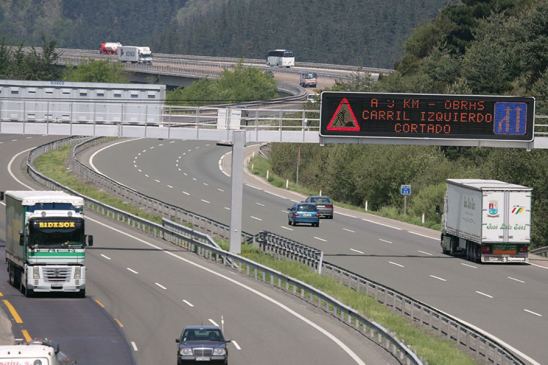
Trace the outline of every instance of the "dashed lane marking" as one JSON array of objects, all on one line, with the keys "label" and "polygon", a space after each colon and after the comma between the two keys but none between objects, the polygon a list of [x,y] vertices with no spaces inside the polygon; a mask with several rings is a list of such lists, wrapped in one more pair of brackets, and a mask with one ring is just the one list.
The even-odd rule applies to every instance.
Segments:
[{"label": "dashed lane marking", "polygon": [[156,282],[155,281],[155,285],[159,287],[164,290],[167,290],[167,288],[161,284]]},{"label": "dashed lane marking", "polygon": [[190,302],[184,299],[181,301],[183,302],[189,306],[190,307],[194,307],[194,305]]},{"label": "dashed lane marking", "polygon": [[362,251],[351,248],[350,247],[350,251],[356,252],[356,253],[360,254],[364,254],[364,252],[362,252]]},{"label": "dashed lane marking", "polygon": [[403,268],[405,267],[405,266],[401,264],[395,262],[389,261],[389,265],[390,264]]},{"label": "dashed lane marking", "polygon": [[429,277],[445,282],[447,281],[446,279],[433,275],[429,275]]},{"label": "dashed lane marking", "polygon": [[111,260],[111,258],[103,254],[100,254],[102,257],[108,260]]}]

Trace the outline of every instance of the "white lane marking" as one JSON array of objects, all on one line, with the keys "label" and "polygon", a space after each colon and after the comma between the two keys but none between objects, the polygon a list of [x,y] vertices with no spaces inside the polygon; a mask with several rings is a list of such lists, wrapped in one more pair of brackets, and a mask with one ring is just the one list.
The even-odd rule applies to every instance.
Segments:
[{"label": "white lane marking", "polygon": [[184,177],[185,176],[187,176],[189,175],[185,172],[183,172]]},{"label": "white lane marking", "polygon": [[171,144],[175,143],[174,139],[173,141],[168,142]]},{"label": "white lane marking", "polygon": [[188,149],[188,152],[191,152],[192,150],[193,149]]},{"label": "white lane marking", "polygon": [[208,183],[204,182],[203,183],[204,186],[208,186]]},{"label": "white lane marking", "polygon": [[11,142],[16,142],[18,140],[16,139],[12,139]]},{"label": "white lane marking", "polygon": [[360,254],[364,254],[364,252],[362,252],[362,251],[351,248],[349,249],[352,251]]},{"label": "white lane marking", "polygon": [[212,324],[217,327],[219,327],[219,325],[212,319],[208,319],[208,321]]},{"label": "white lane marking", "polygon": [[224,190],[220,188],[217,188],[218,191],[223,192],[224,192]]},{"label": "white lane marking", "polygon": [[182,171],[182,169],[180,168],[176,169],[179,171]]},{"label": "white lane marking", "polygon": [[140,169],[137,170],[139,171],[137,172],[142,173],[142,170]]},{"label": "white lane marking", "polygon": [[257,202],[256,201],[256,205],[263,207],[265,207],[265,205],[261,203]]},{"label": "white lane marking", "polygon": [[401,228],[386,224],[382,223],[367,219],[363,218],[362,217],[362,221],[366,221],[367,222],[384,226],[390,228],[398,230],[402,230]]},{"label": "white lane marking", "polygon": [[137,352],[138,350],[136,343],[133,341],[131,341],[131,345],[132,345],[134,351]]},{"label": "white lane marking", "polygon": [[189,196],[190,196],[190,193],[186,192],[187,191],[182,191],[182,194]]},{"label": "white lane marking", "polygon": [[389,261],[390,264],[403,268],[406,266],[403,265],[395,262]]},{"label": "white lane marking", "polygon": [[193,181],[197,181],[197,178],[193,177],[192,179]]},{"label": "white lane marking", "polygon": [[539,265],[534,263],[530,263],[530,265],[544,269],[548,270],[548,267],[546,266]]},{"label": "white lane marking", "polygon": [[433,254],[431,254],[431,253],[419,250],[418,251],[418,252],[429,256],[433,256]]},{"label": "white lane marking", "polygon": [[135,274],[138,274],[138,272],[134,270],[133,269],[128,267],[127,269],[126,267],[127,270]]},{"label": "white lane marking", "polygon": [[289,231],[293,231],[293,229],[289,227],[284,226],[280,226],[281,228]]},{"label": "white lane marking", "polygon": [[494,297],[491,295],[487,294],[480,291],[475,291],[476,293],[481,295],[492,299]]},{"label": "white lane marking", "polygon": [[173,189],[173,186],[171,185],[167,185],[168,188]]},{"label": "white lane marking", "polygon": [[526,312],[534,315],[540,317],[544,316],[543,315],[535,312],[528,309],[522,309]]},{"label": "white lane marking", "polygon": [[161,181],[157,179],[154,179],[155,182],[160,183]]},{"label": "white lane marking", "polygon": [[289,211],[285,210],[279,210],[283,213],[287,213]]},{"label": "white lane marking", "polygon": [[102,257],[108,260],[111,260],[111,258],[103,254],[100,254]]},{"label": "white lane marking", "polygon": [[141,152],[140,152],[136,155],[140,156],[141,154]]},{"label": "white lane marking", "polygon": [[325,242],[327,242],[327,240],[319,237],[314,236],[313,238],[320,241]]},{"label": "white lane marking", "polygon": [[476,266],[469,264],[465,263],[461,263],[462,266],[464,266],[476,269],[479,267],[477,266]]},{"label": "white lane marking", "polygon": [[525,281],[509,276],[507,278],[514,281],[521,283],[525,283]]},{"label": "white lane marking", "polygon": [[161,284],[156,282],[155,281],[155,285],[159,287],[164,290],[167,290],[167,288]]},{"label": "white lane marking", "polygon": [[158,144],[158,148],[159,147],[163,146],[163,143],[159,143],[161,144]]},{"label": "white lane marking", "polygon": [[147,174],[145,174],[145,177],[149,178],[149,175]]},{"label": "white lane marking", "polygon": [[336,214],[344,216],[351,218],[357,219],[357,217],[356,216],[345,213],[339,212],[335,212]]},{"label": "white lane marking", "polygon": [[409,233],[419,236],[427,238],[434,240],[439,240],[439,237],[433,237],[423,234],[417,232],[409,231],[408,231]]},{"label": "white lane marking", "polygon": [[234,340],[231,341],[231,342],[235,347],[237,350],[241,350],[241,348],[238,343]]},{"label": "white lane marking", "polygon": [[[96,151],[89,157],[88,162],[92,169],[96,172],[104,176],[100,170],[94,165],[94,159],[96,155],[107,149],[115,146],[120,144],[143,139],[144,138],[139,138],[135,139],[132,139],[124,140],[114,143],[108,145]],[[115,182],[117,182],[125,186],[125,185],[117,181]],[[142,151],[146,153],[146,149]]]},{"label": "white lane marking", "polygon": [[184,299],[181,301],[184,302],[186,304],[190,307],[194,307],[194,305],[188,301]]},{"label": "white lane marking", "polygon": [[143,152],[141,153],[146,153],[148,151],[145,149],[141,151]]},{"label": "white lane marking", "polygon": [[433,275],[429,275],[429,277],[442,281],[446,282],[447,280],[443,278]]},{"label": "white lane marking", "polygon": [[207,204],[210,204],[210,201],[203,199],[201,199],[201,201]]},{"label": "white lane marking", "polygon": [[263,190],[262,188],[247,184],[246,184],[247,186],[260,191],[264,191]]},{"label": "white lane marking", "polygon": [[151,150],[152,150],[156,147],[152,146],[148,148],[150,149]]},{"label": "white lane marking", "polygon": [[229,211],[232,210],[228,207],[224,207],[224,209]]},{"label": "white lane marking", "polygon": [[31,139],[34,137],[30,136],[27,136],[26,139]]},{"label": "white lane marking", "polygon": [[355,233],[355,231],[347,228],[343,228],[343,230],[344,230],[351,233]]},{"label": "white lane marking", "polygon": [[251,216],[249,217],[258,221],[262,221],[262,219],[254,216]]},{"label": "white lane marking", "polygon": [[382,242],[391,244],[393,242],[391,241],[390,241],[383,239],[380,238],[379,240]]},{"label": "white lane marking", "polygon": [[[87,219],[105,228],[126,236],[136,241],[153,248],[196,268],[202,270],[227,281],[251,293],[252,293],[278,307],[300,320],[324,335],[332,341],[344,351],[359,365],[365,365],[364,361],[342,341],[330,332],[282,303],[263,293],[228,276],[222,274],[214,270],[201,265],[191,260],[187,259],[172,252],[163,249],[157,245],[153,244],[138,237],[113,227],[109,224],[101,222],[88,216]],[[11,167],[15,159],[22,154],[27,152],[33,149],[34,147],[20,152],[12,157],[8,164],[8,171],[11,177],[20,184],[33,191],[33,189],[19,180],[13,173]],[[500,342],[505,346],[516,352],[521,356],[537,365],[541,364],[535,361],[501,341]],[[497,340],[497,337],[491,336]]]},{"label": "white lane marking", "polygon": [[223,164],[224,158],[229,154],[231,154],[231,152],[226,152],[228,153],[223,154],[220,158],[218,162],[218,166],[220,171],[226,176],[229,177],[230,175],[226,172],[224,170],[222,166]]}]

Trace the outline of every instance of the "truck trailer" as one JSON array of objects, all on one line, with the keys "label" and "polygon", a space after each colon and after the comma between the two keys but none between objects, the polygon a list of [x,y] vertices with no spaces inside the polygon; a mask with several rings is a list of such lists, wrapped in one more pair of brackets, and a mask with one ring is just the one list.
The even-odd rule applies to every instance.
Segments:
[{"label": "truck trailer", "polygon": [[124,63],[126,62],[137,63],[152,64],[152,54],[149,47],[127,46],[120,46],[117,51],[119,60]]},{"label": "truck trailer", "polygon": [[531,217],[531,200],[532,188],[495,180],[465,179],[447,179],[447,186],[441,238],[441,245],[443,253],[455,256],[461,256],[473,261],[485,263],[528,263],[528,253],[530,241]]},{"label": "truck trailer", "polygon": [[85,234],[85,225],[83,213],[84,202],[82,198],[58,191],[7,191],[0,194],[0,200],[5,200],[6,208],[6,258],[10,284],[21,290],[25,296],[29,296],[36,292],[73,292],[84,298],[86,289],[85,252],[87,246],[93,246],[93,236]]}]

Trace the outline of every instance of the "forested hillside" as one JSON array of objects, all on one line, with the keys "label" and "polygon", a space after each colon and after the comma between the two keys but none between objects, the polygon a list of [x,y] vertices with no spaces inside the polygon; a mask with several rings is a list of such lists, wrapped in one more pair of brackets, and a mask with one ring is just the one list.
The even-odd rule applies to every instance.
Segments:
[{"label": "forested hillside", "polygon": [[[375,84],[366,79],[357,79],[352,82],[335,85],[337,90],[439,93],[530,95],[536,98],[537,114],[548,114],[548,0],[463,0],[461,3],[445,8],[436,19],[418,28],[406,42],[404,56],[397,66],[397,72]],[[417,221],[424,212],[428,221],[439,223],[441,217],[435,210],[436,205],[442,206],[446,178],[478,178],[497,179],[533,187],[532,239],[535,245],[548,245],[548,150],[532,150],[495,148],[457,148],[441,147],[340,145],[325,147],[306,145],[300,147],[301,160],[299,181],[313,191],[322,191],[338,200],[362,206],[367,200],[369,207],[385,215],[401,218],[402,201],[399,191],[400,184],[412,184],[413,194],[410,200],[410,219]],[[273,144],[270,159],[275,173],[294,182],[296,171],[297,144]]]},{"label": "forested hillside", "polygon": [[127,44],[146,44],[151,46],[154,52],[257,58],[262,58],[271,48],[288,48],[294,51],[298,61],[307,61],[362,65],[392,68],[402,52],[402,44],[414,27],[434,17],[442,6],[452,0],[348,0],[343,2],[332,0],[291,1],[287,0],[100,0],[0,0],[0,36],[12,44],[22,42],[26,45],[39,45],[43,35],[57,42],[59,47],[96,49],[102,40],[117,41]]}]

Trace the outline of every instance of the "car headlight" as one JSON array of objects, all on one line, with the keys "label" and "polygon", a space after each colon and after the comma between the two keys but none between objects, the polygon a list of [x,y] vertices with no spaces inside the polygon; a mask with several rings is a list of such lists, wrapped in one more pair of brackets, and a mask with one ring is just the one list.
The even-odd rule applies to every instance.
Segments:
[{"label": "car headlight", "polygon": [[39,267],[34,267],[32,268],[33,274],[33,279],[40,279],[40,274]]},{"label": "car headlight", "polygon": [[192,349],[193,348],[181,348],[179,354],[180,352],[180,355],[186,356],[191,355],[193,354]]},{"label": "car headlight", "polygon": [[216,356],[222,356],[226,355],[226,351],[225,348],[215,348],[213,351],[213,355]]},{"label": "car headlight", "polygon": [[75,268],[74,275],[74,279],[80,279],[81,277],[81,268],[80,266],[76,266]]}]

